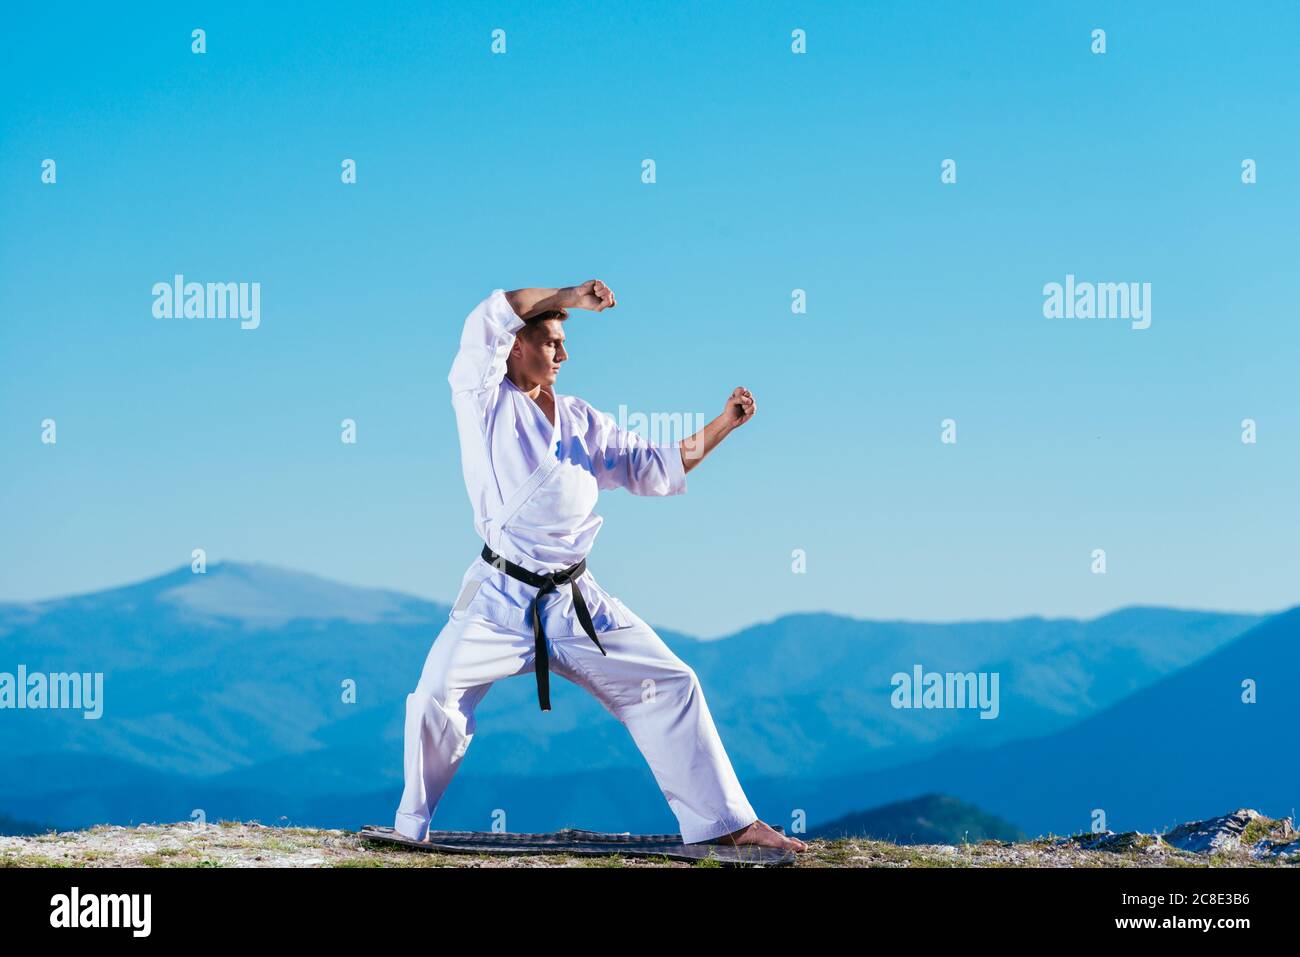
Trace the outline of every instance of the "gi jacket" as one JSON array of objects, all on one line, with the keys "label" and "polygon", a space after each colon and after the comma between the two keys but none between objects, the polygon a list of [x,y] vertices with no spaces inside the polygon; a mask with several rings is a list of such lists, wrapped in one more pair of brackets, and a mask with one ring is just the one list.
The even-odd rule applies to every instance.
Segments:
[{"label": "gi jacket", "polygon": [[[516,334],[525,324],[509,304],[503,289],[495,289],[465,319],[459,350],[448,377],[457,422],[464,478],[479,535],[498,554],[529,569],[545,573],[556,572],[588,557],[603,519],[594,511],[600,489],[624,488],[637,495],[666,496],[687,491],[679,444],[655,447],[634,432],[620,429],[614,419],[576,396],[562,395],[543,385],[553,396],[557,420],[553,425],[539,405],[506,377],[506,361]],[[479,615],[524,634],[532,634],[526,611],[537,591],[476,558],[466,571],[452,617]],[[632,626],[633,615],[617,598],[604,591],[590,570],[578,580],[597,632]],[[542,621],[548,637],[582,636],[571,594],[563,588],[545,601]]]}]

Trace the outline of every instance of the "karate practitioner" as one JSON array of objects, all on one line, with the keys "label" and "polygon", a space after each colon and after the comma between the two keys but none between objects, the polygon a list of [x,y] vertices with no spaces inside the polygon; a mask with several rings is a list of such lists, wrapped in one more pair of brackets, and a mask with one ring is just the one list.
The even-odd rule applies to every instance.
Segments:
[{"label": "karate practitioner", "polygon": [[449,377],[459,436],[463,475],[484,549],[465,571],[458,599],[427,656],[418,685],[406,702],[403,793],[394,829],[413,840],[426,840],[433,812],[476,734],[475,708],[495,680],[534,673],[541,710],[549,710],[549,676],[552,671],[587,690],[630,731],[678,821],[684,843],[758,844],[804,851],[804,842],[783,836],[758,819],[740,785],[716,729],[697,676],[642,619],[602,588],[585,564],[603,519],[594,513],[599,490],[622,487],[636,495],[663,496],[686,492],[685,475],[731,432],[754,416],[756,404],[748,389],[735,388],[720,415],[682,444],[654,447],[578,397],[555,392],[557,374],[568,357],[562,324],[572,307],[599,312],[617,305],[613,291],[598,280],[559,289],[495,290],[468,314]]}]

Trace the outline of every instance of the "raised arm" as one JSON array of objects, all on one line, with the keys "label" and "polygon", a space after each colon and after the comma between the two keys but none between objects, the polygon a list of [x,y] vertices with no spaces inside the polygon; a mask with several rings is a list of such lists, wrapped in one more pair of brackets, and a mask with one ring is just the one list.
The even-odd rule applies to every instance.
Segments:
[{"label": "raised arm", "polygon": [[506,362],[517,334],[528,318],[551,309],[579,308],[598,311],[617,305],[613,293],[600,280],[592,280],[577,286],[554,288],[526,288],[509,291],[496,289],[470,312],[464,323],[459,348],[448,377],[453,393],[486,393],[501,383],[506,371]]},{"label": "raised arm", "polygon": [[458,351],[452,365],[448,378],[453,394],[470,393],[483,394],[500,384],[506,372],[506,360],[514,341],[515,335],[524,325],[524,321],[512,308],[504,289],[496,289],[470,312],[464,322]]},{"label": "raised arm", "polygon": [[730,433],[753,417],[756,411],[756,402],[748,389],[737,387],[727,399],[722,413],[704,426],[704,428],[685,439],[680,446],[682,463],[685,472],[689,472]]},{"label": "raised arm", "polygon": [[504,294],[515,312],[525,320],[545,311],[579,308],[599,311],[616,305],[614,293],[600,280],[590,280],[577,286],[554,288],[528,288],[515,290]]}]

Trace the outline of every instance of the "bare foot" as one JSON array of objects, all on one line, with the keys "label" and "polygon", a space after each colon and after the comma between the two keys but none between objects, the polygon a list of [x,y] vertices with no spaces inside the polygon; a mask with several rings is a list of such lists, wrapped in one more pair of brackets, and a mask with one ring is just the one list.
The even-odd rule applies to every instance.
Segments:
[{"label": "bare foot", "polygon": [[730,845],[759,845],[802,852],[807,850],[807,845],[801,840],[781,835],[759,819],[745,827],[716,839],[710,843]]}]

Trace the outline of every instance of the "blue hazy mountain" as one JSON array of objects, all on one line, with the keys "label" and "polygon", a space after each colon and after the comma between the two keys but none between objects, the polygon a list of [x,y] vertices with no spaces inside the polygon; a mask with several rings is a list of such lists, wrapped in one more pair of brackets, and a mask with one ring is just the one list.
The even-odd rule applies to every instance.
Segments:
[{"label": "blue hazy mountain", "polygon": [[968,803],[947,795],[930,794],[847,815],[808,829],[806,835],[807,839],[854,837],[888,841],[898,844],[945,844],[976,843],[984,840],[1021,841],[1027,837],[1018,828]]},{"label": "blue hazy mountain", "polygon": [[17,820],[7,815],[0,813],[0,836],[23,836],[44,834],[52,827],[32,821]]},{"label": "blue hazy mountain", "polygon": [[[183,569],[136,585],[54,601],[0,605],[0,671],[104,673],[104,716],[96,721],[59,710],[0,712],[0,812],[58,824],[184,818],[196,807],[209,815],[345,825],[389,819],[401,782],[402,709],[448,607],[388,591],[358,588],[260,564],[222,563],[200,576]],[[1032,618],[947,625],[864,621],[827,614],[793,614],[708,643],[663,629],[662,636],[699,673],[732,759],[746,784],[784,800],[783,783],[794,785],[907,766],[953,748],[984,749],[1068,728],[1212,653],[1258,622],[1258,617],[1140,607],[1089,620]],[[565,822],[620,830],[673,821],[628,733],[587,693],[563,681],[553,682],[554,711],[539,714],[530,678],[498,682],[479,707],[479,732],[439,813],[440,825],[485,826],[493,809],[506,807],[538,828]],[[898,710],[890,705],[890,676],[919,664],[927,671],[993,671],[1001,676],[1000,713],[995,721],[961,710]],[[850,797],[848,803],[809,816],[813,822],[880,803]],[[344,685],[356,687],[356,703],[344,702]]]},{"label": "blue hazy mountain", "polygon": [[[928,759],[886,771],[831,776],[815,783],[770,778],[745,784],[752,800],[776,809],[807,808],[810,820],[827,820],[852,810],[939,790],[1017,824],[1031,834],[1089,831],[1094,810],[1105,812],[1105,825],[1113,830],[1163,831],[1172,825],[1221,814],[1224,808],[1250,807],[1275,817],[1293,815],[1300,798],[1300,772],[1293,751],[1295,729],[1300,725],[1300,611],[1299,607],[1271,618],[1205,658],[1056,733],[983,750],[955,749]],[[1255,685],[1256,702],[1244,701],[1248,681]]]}]

